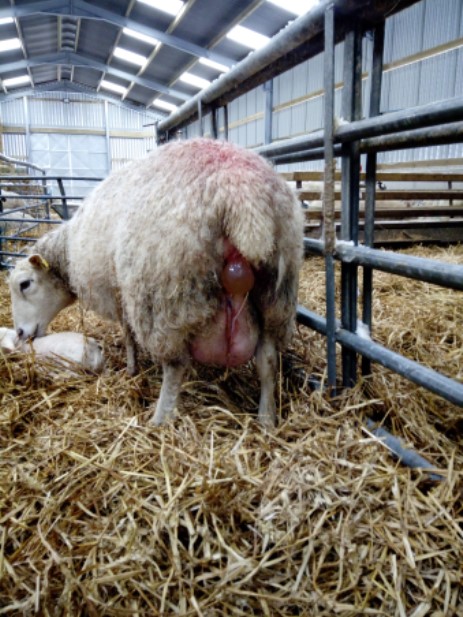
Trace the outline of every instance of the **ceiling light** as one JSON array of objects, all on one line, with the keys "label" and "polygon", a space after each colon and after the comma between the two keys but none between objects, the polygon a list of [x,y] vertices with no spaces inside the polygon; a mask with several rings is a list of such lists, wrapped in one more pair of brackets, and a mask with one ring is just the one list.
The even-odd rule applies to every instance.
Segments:
[{"label": "ceiling light", "polygon": [[123,33],[129,36],[147,43],[153,46],[153,47],[157,45],[159,42],[158,40],[154,38],[144,34],[138,32],[129,28],[124,27],[123,29]]},{"label": "ceiling light", "polygon": [[118,84],[103,79],[100,83],[100,87],[109,90],[123,95],[127,92],[127,88]]},{"label": "ceiling light", "polygon": [[171,103],[157,99],[152,102],[153,107],[154,106],[168,111],[175,111],[177,108],[177,106]]},{"label": "ceiling light", "polygon": [[184,6],[184,2],[180,0],[139,0],[141,3],[149,5],[151,7],[174,16],[176,16]]},{"label": "ceiling light", "polygon": [[252,49],[257,49],[267,44],[270,38],[245,27],[238,25],[230,30],[225,36],[243,45]]},{"label": "ceiling light", "polygon": [[118,58],[133,64],[140,66],[144,66],[149,58],[136,53],[120,47],[116,47],[114,50],[114,56]]},{"label": "ceiling light", "polygon": [[299,16],[304,14],[310,11],[313,7],[319,3],[319,0],[266,0],[269,2],[280,7],[289,12]]},{"label": "ceiling light", "polygon": [[219,63],[203,57],[200,57],[199,60],[200,63],[209,67],[217,70],[220,72],[224,73],[230,71],[229,67]]},{"label": "ceiling light", "polygon": [[211,82],[188,72],[185,72],[178,78],[182,81],[198,88],[202,89],[210,85]]},{"label": "ceiling light", "polygon": [[6,87],[13,87],[25,84],[30,82],[30,76],[28,75],[21,75],[21,76],[5,79],[3,81],[3,85]]},{"label": "ceiling light", "polygon": [[0,25],[3,25],[13,23],[14,21],[12,17],[6,17],[4,18],[0,18]]},{"label": "ceiling light", "polygon": [[5,51],[9,51],[15,49],[21,48],[21,44],[19,38],[10,38],[12,39],[8,39],[2,40],[0,42],[0,52]]}]

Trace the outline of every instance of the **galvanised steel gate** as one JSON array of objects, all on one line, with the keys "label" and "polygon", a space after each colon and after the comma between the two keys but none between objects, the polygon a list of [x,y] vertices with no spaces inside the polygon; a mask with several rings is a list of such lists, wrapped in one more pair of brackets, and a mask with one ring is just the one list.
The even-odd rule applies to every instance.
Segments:
[{"label": "galvanised steel gate", "polygon": [[[205,114],[210,114],[212,136],[218,137],[218,112],[223,111],[224,135],[228,134],[227,103],[306,59],[324,51],[324,85],[325,93],[324,130],[262,146],[256,150],[277,164],[324,159],[324,240],[305,239],[305,250],[324,255],[326,271],[326,315],[319,315],[300,306],[297,313],[300,322],[326,336],[328,375],[328,388],[335,389],[337,384],[336,343],[342,347],[342,385],[351,387],[357,379],[359,359],[361,355],[363,373],[368,375],[372,361],[387,367],[459,406],[463,406],[463,384],[392,351],[368,338],[356,334],[359,317],[357,306],[359,267],[363,278],[363,313],[360,319],[372,330],[372,276],[375,269],[432,283],[457,290],[463,290],[463,266],[373,249],[375,213],[376,162],[378,152],[461,142],[463,138],[463,99],[457,98],[380,115],[380,102],[383,62],[384,29],[386,17],[413,4],[417,1],[324,0],[275,36],[267,46],[251,54],[234,68],[158,124],[158,138],[161,143],[176,135],[179,129],[198,119],[203,129]],[[362,119],[361,90],[362,38],[367,31],[373,36],[373,52],[369,71],[371,83],[368,114]],[[336,122],[334,111],[334,45],[344,39],[344,81],[342,105],[342,122]],[[359,213],[360,155],[366,153],[365,242],[359,246]],[[336,158],[341,160],[342,209],[340,238],[336,238],[334,208],[334,175]],[[341,261],[340,323],[336,319],[336,303],[334,279],[334,260]]]}]

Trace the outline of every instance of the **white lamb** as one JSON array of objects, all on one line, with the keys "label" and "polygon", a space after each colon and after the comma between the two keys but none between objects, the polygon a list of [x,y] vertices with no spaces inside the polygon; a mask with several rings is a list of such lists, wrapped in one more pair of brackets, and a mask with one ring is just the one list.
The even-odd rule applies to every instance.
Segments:
[{"label": "white lamb", "polygon": [[163,384],[152,421],[158,425],[172,416],[186,369],[192,359],[207,364],[234,366],[247,362],[254,354],[261,383],[259,418],[265,426],[275,423],[274,384],[278,351],[285,348],[292,332],[303,243],[303,226],[301,210],[291,191],[266,161],[256,154],[226,142],[203,139],[171,142],[157,149],[146,158],[114,172],[95,189],[72,219],[37,242],[37,253],[18,263],[10,278],[15,328],[21,339],[43,335],[49,323],[58,312],[77,298],[87,307],[112,320],[119,320],[125,329],[129,372],[133,373],[136,367],[135,342],[163,367]]},{"label": "white lamb", "polygon": [[97,341],[90,337],[86,337],[82,334],[73,332],[67,332],[53,333],[30,341],[24,340],[19,340],[15,330],[0,326],[0,349],[5,352],[15,352],[32,353],[39,357],[56,360],[62,364],[72,369],[74,365],[79,365],[85,370],[97,373],[102,372],[105,362],[101,347]]}]

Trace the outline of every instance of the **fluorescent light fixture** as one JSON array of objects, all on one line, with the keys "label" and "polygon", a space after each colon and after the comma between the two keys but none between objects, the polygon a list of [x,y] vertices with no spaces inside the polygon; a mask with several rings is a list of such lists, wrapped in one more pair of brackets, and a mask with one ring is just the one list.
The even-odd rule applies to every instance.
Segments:
[{"label": "fluorescent light fixture", "polygon": [[184,3],[182,0],[140,0],[138,1],[149,6],[156,9],[169,14],[175,16],[183,9]]},{"label": "fluorescent light fixture", "polygon": [[257,49],[264,46],[271,38],[263,35],[245,27],[238,25],[232,28],[226,35],[226,37],[232,40],[252,49]]},{"label": "fluorescent light fixture", "polygon": [[144,34],[138,32],[129,28],[124,27],[123,29],[123,33],[129,36],[144,42],[153,46],[153,47],[156,46],[159,42],[158,40],[154,38]]},{"label": "fluorescent light fixture", "polygon": [[13,87],[26,84],[26,83],[30,83],[30,76],[28,75],[22,75],[17,77],[9,78],[3,80],[3,85],[6,87]]},{"label": "fluorescent light fixture", "polygon": [[5,17],[0,19],[0,25],[3,25],[13,23],[14,21],[12,17]]},{"label": "fluorescent light fixture", "polygon": [[319,3],[319,0],[266,0],[269,2],[289,12],[299,16],[304,14],[308,12],[315,6]]},{"label": "fluorescent light fixture", "polygon": [[182,81],[198,88],[202,89],[210,85],[211,82],[207,80],[188,72],[185,72],[178,78]]},{"label": "fluorescent light fixture", "polygon": [[118,84],[103,79],[100,83],[100,87],[117,93],[123,95],[127,92],[127,88]]},{"label": "fluorescent light fixture", "polygon": [[157,99],[152,102],[152,105],[161,109],[168,111],[173,111],[177,109],[177,106],[171,103]]},{"label": "fluorescent light fixture", "polygon": [[200,57],[199,60],[200,63],[211,68],[215,69],[220,72],[224,73],[230,71],[229,67],[219,63],[203,57]]},{"label": "fluorescent light fixture", "polygon": [[8,51],[20,48],[21,44],[19,38],[12,38],[10,39],[1,40],[0,43],[0,52],[4,51]]},{"label": "fluorescent light fixture", "polygon": [[120,47],[116,47],[114,50],[114,56],[120,59],[139,66],[144,66],[149,58],[136,53]]}]

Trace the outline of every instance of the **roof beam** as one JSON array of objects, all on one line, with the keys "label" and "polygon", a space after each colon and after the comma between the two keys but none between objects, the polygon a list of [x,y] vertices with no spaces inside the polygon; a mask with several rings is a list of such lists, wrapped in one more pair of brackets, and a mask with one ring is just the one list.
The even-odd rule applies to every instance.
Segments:
[{"label": "roof beam", "polygon": [[57,52],[59,53],[48,54],[4,64],[1,67],[2,74],[12,71],[27,69],[46,64],[55,65],[67,64],[68,65],[84,67],[107,73],[129,82],[134,82],[142,87],[186,101],[190,98],[190,95],[175,90],[157,81],[145,77],[137,76],[97,61],[91,58],[75,52]]},{"label": "roof beam", "polygon": [[8,8],[0,9],[0,18],[5,17],[19,18],[35,14],[61,15],[106,21],[120,28],[126,27],[138,32],[155,38],[164,44],[194,56],[207,58],[225,65],[231,67],[236,61],[203,47],[196,45],[176,36],[145,25],[107,9],[93,5],[85,0],[70,0],[66,2],[55,0],[30,0],[18,6],[14,5]]},{"label": "roof beam", "polygon": [[160,112],[149,109],[143,105],[128,101],[122,101],[116,96],[112,96],[101,92],[97,92],[93,89],[75,82],[61,81],[53,81],[33,87],[19,89],[7,94],[0,95],[0,102],[17,99],[26,96],[32,96],[37,94],[37,92],[51,92],[56,91],[62,93],[79,93],[102,100],[106,100],[110,103],[130,108],[136,111],[146,113],[153,117],[154,121],[166,116],[165,113]]}]

